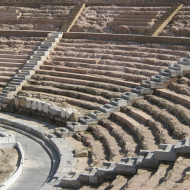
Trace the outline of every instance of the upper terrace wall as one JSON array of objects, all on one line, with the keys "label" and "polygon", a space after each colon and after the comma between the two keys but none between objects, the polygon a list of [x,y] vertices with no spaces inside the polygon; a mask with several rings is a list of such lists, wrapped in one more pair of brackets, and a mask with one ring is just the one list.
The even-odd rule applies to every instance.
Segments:
[{"label": "upper terrace wall", "polygon": [[189,4],[190,4],[190,2],[187,0],[167,0],[169,1],[163,0],[148,0],[150,1],[144,0],[0,0],[1,5],[7,5],[9,4],[13,6],[15,2],[16,3],[18,7],[18,3],[20,3],[20,6],[30,5],[31,6],[36,7],[43,3],[48,4],[55,4],[74,5],[81,2],[82,3],[86,3],[87,7],[89,5],[111,5],[113,4],[118,5],[139,6],[146,5],[148,4],[152,6],[165,5],[169,5],[178,3]]}]

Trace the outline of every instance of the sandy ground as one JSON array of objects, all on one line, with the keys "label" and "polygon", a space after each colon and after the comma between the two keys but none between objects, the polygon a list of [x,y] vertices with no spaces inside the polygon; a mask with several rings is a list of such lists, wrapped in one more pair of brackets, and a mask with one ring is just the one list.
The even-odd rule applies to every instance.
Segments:
[{"label": "sandy ground", "polygon": [[16,149],[14,148],[8,148],[0,150],[0,184],[1,184],[5,181],[9,179],[9,178],[14,172],[17,167],[18,157],[18,153]]}]

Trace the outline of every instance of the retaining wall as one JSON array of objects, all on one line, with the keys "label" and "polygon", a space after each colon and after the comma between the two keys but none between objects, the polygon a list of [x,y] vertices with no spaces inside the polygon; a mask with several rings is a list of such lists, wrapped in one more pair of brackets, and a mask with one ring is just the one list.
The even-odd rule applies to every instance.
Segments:
[{"label": "retaining wall", "polygon": [[103,6],[106,5],[110,5],[114,4],[116,5],[139,6],[145,6],[149,5],[153,6],[168,5],[179,3],[190,4],[190,2],[187,0],[180,0],[182,1],[176,0],[172,0],[168,2],[165,0],[152,0],[148,1],[144,0],[95,0],[97,1],[93,0],[0,0],[1,5],[10,5],[15,6],[13,5],[19,6],[17,5],[24,6],[30,6],[37,7],[41,5],[42,4],[54,4],[71,5],[75,5],[78,3],[84,3],[88,6],[89,5],[93,5],[97,6],[99,5]]},{"label": "retaining wall", "polygon": [[91,39],[98,40],[117,41],[135,41],[141,43],[158,43],[176,45],[190,45],[190,38],[184,37],[170,37],[160,36],[154,37],[150,36],[138,35],[118,34],[99,33],[90,33],[80,32],[82,33],[74,32],[68,32],[70,33],[65,33],[63,34],[63,38],[77,39]]},{"label": "retaining wall", "polygon": [[2,111],[20,113],[18,114],[25,115],[43,120],[47,122],[53,123],[59,126],[60,126],[66,125],[66,122],[69,121],[75,121],[76,118],[74,114],[78,115],[78,113],[74,108],[74,110],[63,108],[58,107],[52,103],[47,103],[43,101],[35,99],[23,97],[14,97],[8,98],[4,97],[3,100]]}]

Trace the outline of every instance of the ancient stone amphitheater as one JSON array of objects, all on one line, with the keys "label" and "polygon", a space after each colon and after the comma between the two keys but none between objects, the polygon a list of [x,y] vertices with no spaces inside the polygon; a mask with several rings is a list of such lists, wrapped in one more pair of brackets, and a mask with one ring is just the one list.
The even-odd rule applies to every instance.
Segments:
[{"label": "ancient stone amphitheater", "polygon": [[190,186],[190,44],[190,2],[186,0],[86,0],[27,0],[0,0],[0,137],[0,189],[21,190],[39,190],[80,189],[117,190],[121,189],[144,190],[174,190],[187,190]]}]

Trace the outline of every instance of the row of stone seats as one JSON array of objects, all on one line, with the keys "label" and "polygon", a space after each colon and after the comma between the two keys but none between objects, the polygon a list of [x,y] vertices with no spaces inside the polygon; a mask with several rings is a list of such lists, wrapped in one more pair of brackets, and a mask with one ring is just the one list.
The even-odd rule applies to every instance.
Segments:
[{"label": "row of stone seats", "polygon": [[[168,68],[170,69],[160,70],[160,74],[150,77],[150,80],[144,81],[142,81],[141,86],[135,88],[130,92],[126,92],[121,94],[121,98],[114,98],[110,100],[110,104],[106,104],[100,107],[98,113],[97,111],[92,114],[88,116],[83,117],[81,121],[83,122],[77,123],[79,127],[81,124],[81,128],[84,124],[86,125],[97,124],[99,119],[106,118],[108,118],[112,112],[120,111],[120,107],[131,105],[133,105],[134,101],[139,100],[144,98],[144,95],[151,94],[152,94],[153,90],[159,88],[163,88],[170,83],[171,78],[177,77],[179,76],[183,76],[183,72],[187,70],[187,71],[190,70],[190,64],[188,63],[188,59],[180,59],[177,64],[172,65]],[[178,136],[182,135],[184,134],[178,134],[180,135]]]},{"label": "row of stone seats", "polygon": [[120,162],[116,163],[108,162],[104,162],[102,167],[100,168],[91,168],[81,173],[71,172],[64,176],[62,180],[62,186],[66,186],[78,188],[80,187],[82,183],[92,183],[96,184],[101,182],[104,179],[108,179],[113,178],[117,175],[119,174],[130,175],[134,175],[136,174],[138,169],[141,168],[146,168],[144,169],[153,168],[158,168],[159,165],[161,161],[170,161],[175,162],[178,156],[181,155],[185,155],[183,154],[189,155],[190,151],[190,139],[186,137],[186,139],[179,141],[174,145],[170,144],[160,144],[159,146],[159,150],[153,151],[147,151],[141,150],[139,154],[139,157],[130,157],[122,158]]},{"label": "row of stone seats", "polygon": [[[70,103],[77,102],[77,105],[83,106],[89,104],[86,108],[95,109],[103,103],[107,102],[107,98],[120,97],[123,92],[129,91],[133,88],[138,86],[140,81],[145,79],[158,73],[159,68],[167,68],[168,60],[170,57],[174,60],[181,54],[185,52],[179,51],[177,57],[172,50],[170,51],[161,48],[161,49],[158,54],[156,48],[150,48],[145,45],[134,45],[116,42],[107,44],[103,41],[75,39],[63,39],[60,43],[54,50],[51,55],[52,59],[45,61],[43,65],[36,71],[36,75],[32,77],[28,84],[23,86],[23,90],[18,93],[23,96],[27,93],[37,94],[38,92],[42,92],[45,94],[54,95],[52,94],[62,95],[62,98],[68,100]],[[157,63],[146,63],[147,59],[142,64],[142,55],[153,57],[158,56],[158,58],[164,57]],[[131,51],[129,50],[136,50],[139,57],[132,59],[132,56],[129,56]],[[91,100],[99,104],[92,106]],[[130,58],[127,62],[119,59]],[[161,61],[165,66],[157,66]],[[112,57],[113,52],[119,56]],[[83,104],[80,100],[86,101]],[[151,54],[147,52],[151,50]],[[133,61],[137,61],[134,65]],[[102,54],[103,51],[107,54]],[[170,60],[170,63],[175,62]],[[91,50],[93,52],[87,52]],[[98,53],[95,53],[97,49]],[[162,56],[160,53],[162,50]],[[126,54],[128,56],[122,56]],[[137,73],[135,72],[140,72],[141,74]],[[119,54],[123,53],[123,55]]]}]

